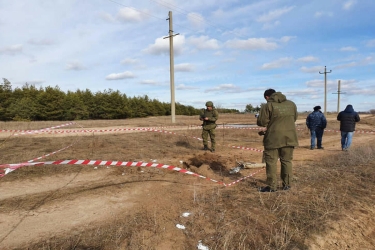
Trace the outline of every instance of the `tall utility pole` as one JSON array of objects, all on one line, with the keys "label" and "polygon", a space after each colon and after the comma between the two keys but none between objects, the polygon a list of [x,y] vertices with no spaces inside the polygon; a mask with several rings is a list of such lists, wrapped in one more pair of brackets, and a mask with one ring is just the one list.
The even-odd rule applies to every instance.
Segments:
[{"label": "tall utility pole", "polygon": [[170,48],[170,78],[171,98],[171,111],[172,123],[175,123],[175,98],[174,79],[174,63],[173,44],[173,37],[177,35],[179,35],[179,33],[174,35],[173,32],[173,26],[172,13],[173,12],[169,11],[168,18],[165,20],[169,20],[169,36],[162,38],[164,39],[169,38]]},{"label": "tall utility pole", "polygon": [[345,94],[345,92],[341,92],[341,82],[342,81],[338,80],[338,89],[337,93],[333,93],[333,94],[337,94],[338,96],[337,109],[337,113],[341,112],[340,111],[340,94]]},{"label": "tall utility pole", "polygon": [[326,67],[325,65],[325,69],[323,73],[322,73],[319,71],[320,74],[324,74],[324,78],[325,90],[324,108],[324,115],[327,116],[327,73],[330,73],[333,71],[331,70],[328,72],[326,71]]}]

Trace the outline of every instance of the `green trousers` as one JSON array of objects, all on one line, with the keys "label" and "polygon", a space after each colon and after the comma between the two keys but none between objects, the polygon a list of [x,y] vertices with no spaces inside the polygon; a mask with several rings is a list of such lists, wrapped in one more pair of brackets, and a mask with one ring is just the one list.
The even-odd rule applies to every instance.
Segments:
[{"label": "green trousers", "polygon": [[204,129],[203,128],[202,133],[203,145],[206,146],[208,146],[208,138],[210,135],[211,145],[211,149],[215,149],[215,143],[216,145],[215,136],[215,129],[206,130]]},{"label": "green trousers", "polygon": [[272,189],[277,190],[278,179],[277,178],[277,162],[280,157],[281,165],[281,171],[280,175],[282,182],[283,187],[286,186],[290,186],[292,179],[292,164],[294,147],[281,147],[283,148],[271,149],[264,149],[264,157],[266,164],[267,185]]}]

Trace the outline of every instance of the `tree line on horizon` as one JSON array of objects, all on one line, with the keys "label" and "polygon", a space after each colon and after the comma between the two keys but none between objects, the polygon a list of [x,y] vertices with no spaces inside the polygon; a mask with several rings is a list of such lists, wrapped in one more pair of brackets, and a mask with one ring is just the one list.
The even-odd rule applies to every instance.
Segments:
[{"label": "tree line on horizon", "polygon": [[[57,86],[53,87],[37,88],[33,85],[25,84],[20,88],[13,89],[11,83],[5,78],[3,78],[3,83],[0,83],[0,121],[35,121],[58,120],[62,121],[73,120],[121,119],[146,117],[151,116],[167,116],[171,115],[171,104],[154,99],[150,99],[147,95],[135,97],[129,97],[121,92],[110,89],[94,93],[88,89],[64,92]],[[193,107],[175,103],[175,115],[199,115],[201,110]],[[240,113],[235,109],[218,108],[220,113]]]}]

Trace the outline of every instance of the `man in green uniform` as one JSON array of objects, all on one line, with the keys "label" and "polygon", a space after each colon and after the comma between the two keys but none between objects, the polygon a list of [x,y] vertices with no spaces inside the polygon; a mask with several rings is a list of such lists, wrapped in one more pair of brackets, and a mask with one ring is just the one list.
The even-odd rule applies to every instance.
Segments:
[{"label": "man in green uniform", "polygon": [[267,101],[267,104],[262,105],[259,116],[257,119],[257,125],[268,128],[267,129],[264,134],[263,142],[264,148],[264,156],[266,164],[267,186],[259,189],[260,192],[273,192],[277,191],[277,162],[280,157],[281,167],[282,190],[289,190],[292,178],[292,163],[294,147],[298,146],[298,142],[295,122],[298,115],[296,106],[294,102],[287,100],[285,95],[272,89],[267,89],[264,93],[264,97]]},{"label": "man in green uniform", "polygon": [[206,101],[206,109],[203,110],[199,118],[203,122],[202,127],[202,136],[203,140],[204,150],[209,150],[208,145],[208,136],[210,136],[211,144],[211,152],[215,152],[215,135],[216,121],[218,118],[218,111],[215,109],[212,101],[208,101],[207,103]]}]

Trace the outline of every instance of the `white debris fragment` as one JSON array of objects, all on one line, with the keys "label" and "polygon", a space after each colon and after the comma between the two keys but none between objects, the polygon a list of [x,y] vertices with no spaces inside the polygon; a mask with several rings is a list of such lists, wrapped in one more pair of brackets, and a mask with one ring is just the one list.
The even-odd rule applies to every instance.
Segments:
[{"label": "white debris fragment", "polygon": [[98,167],[94,167],[94,169],[98,169]]},{"label": "white debris fragment", "polygon": [[188,217],[191,213],[187,212],[185,212],[181,215],[184,217]]},{"label": "white debris fragment", "polygon": [[180,229],[186,229],[184,225],[178,224],[175,226]]},{"label": "white debris fragment", "polygon": [[158,161],[155,159],[151,161],[154,162],[154,163]]},{"label": "white debris fragment", "polygon": [[179,160],[180,164],[184,164],[183,163],[182,159],[180,162]]},{"label": "white debris fragment", "polygon": [[124,171],[122,174],[123,175],[125,175]]},{"label": "white debris fragment", "polygon": [[7,168],[5,170],[5,175],[13,171],[13,169]]},{"label": "white debris fragment", "polygon": [[208,247],[203,245],[200,239],[197,246],[197,249],[200,250],[209,250],[209,248]]},{"label": "white debris fragment", "polygon": [[240,172],[241,169],[243,169],[239,166],[236,167],[232,169],[231,169],[229,173],[232,174],[234,174]]}]

